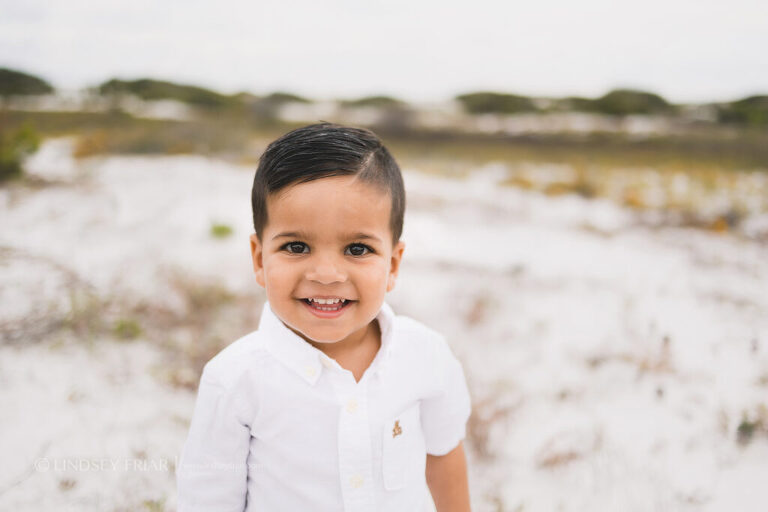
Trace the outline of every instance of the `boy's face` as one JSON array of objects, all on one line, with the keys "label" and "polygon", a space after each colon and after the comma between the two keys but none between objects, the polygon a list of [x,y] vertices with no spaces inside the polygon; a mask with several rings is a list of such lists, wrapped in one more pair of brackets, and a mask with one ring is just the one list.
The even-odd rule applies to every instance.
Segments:
[{"label": "boy's face", "polygon": [[371,185],[358,181],[355,176],[338,176],[292,185],[267,198],[267,220],[260,241],[255,234],[251,235],[251,247],[254,269],[258,283],[265,288],[272,310],[290,328],[309,341],[320,343],[360,340],[378,313],[387,292],[393,289],[404,247],[400,241],[393,248],[390,224],[391,200],[389,194]]}]

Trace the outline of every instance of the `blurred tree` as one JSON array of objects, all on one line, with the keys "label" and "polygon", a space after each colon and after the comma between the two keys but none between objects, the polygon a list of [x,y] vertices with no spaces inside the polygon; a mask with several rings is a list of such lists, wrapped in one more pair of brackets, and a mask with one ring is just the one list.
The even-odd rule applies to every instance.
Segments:
[{"label": "blurred tree", "polygon": [[404,102],[398,99],[389,96],[381,95],[374,96],[369,96],[352,100],[345,100],[341,101],[341,105],[347,107],[369,107],[390,108],[403,106]]},{"label": "blurred tree", "polygon": [[[618,89],[612,91],[592,102],[591,108],[598,112],[611,115],[621,116],[633,114],[661,114],[670,112],[674,109],[665,99],[656,94],[642,91],[627,89]],[[589,103],[581,105],[589,108]]]},{"label": "blurred tree", "polygon": [[563,98],[552,99],[551,110],[562,111],[567,111],[590,112],[595,110],[595,106],[594,104],[596,100],[582,97],[567,97]]},{"label": "blurred tree", "polygon": [[42,79],[32,75],[17,71],[5,68],[0,68],[0,96],[23,95],[40,95],[54,93],[54,88],[47,82]]},{"label": "blurred tree", "polygon": [[254,121],[270,123],[276,121],[281,107],[288,103],[312,103],[312,101],[303,97],[287,92],[276,91],[262,98],[253,98],[248,104],[251,113],[253,117]]},{"label": "blurred tree", "polygon": [[131,94],[145,100],[159,100],[166,99],[175,100],[197,106],[209,108],[220,108],[238,105],[240,102],[234,97],[221,94],[214,91],[199,87],[149,79],[142,79],[131,81],[112,79],[98,86],[99,93],[103,95],[110,95]]},{"label": "blurred tree", "polygon": [[486,113],[493,113],[508,114],[535,111],[537,110],[532,100],[528,97],[510,94],[490,92],[476,92],[457,96],[456,98],[463,106],[466,111],[473,114]]},{"label": "blurred tree", "polygon": [[759,127],[768,126],[768,96],[764,95],[758,95],[745,98],[741,100],[729,103],[719,105],[717,109],[718,117],[718,121],[726,123],[735,123]]},{"label": "blurred tree", "polygon": [[297,102],[298,103],[312,103],[309,99],[290,93],[277,91],[270,94],[262,99],[262,101],[266,101],[272,104],[281,105],[285,103]]}]

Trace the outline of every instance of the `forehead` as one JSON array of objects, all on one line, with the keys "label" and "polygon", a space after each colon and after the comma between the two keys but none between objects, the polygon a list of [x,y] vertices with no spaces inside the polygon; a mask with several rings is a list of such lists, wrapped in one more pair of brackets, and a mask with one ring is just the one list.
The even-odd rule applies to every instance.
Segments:
[{"label": "forehead", "polygon": [[332,237],[336,238],[345,233],[360,232],[370,232],[382,238],[391,237],[390,221],[391,197],[388,190],[376,185],[360,181],[356,175],[323,178],[289,186],[267,197],[267,224],[264,232],[287,231],[300,231],[320,237]]}]

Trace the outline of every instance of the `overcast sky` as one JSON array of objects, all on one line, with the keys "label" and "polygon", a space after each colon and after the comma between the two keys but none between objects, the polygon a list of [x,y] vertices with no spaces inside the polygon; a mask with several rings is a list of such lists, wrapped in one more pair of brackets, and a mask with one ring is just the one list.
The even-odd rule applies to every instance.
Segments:
[{"label": "overcast sky", "polygon": [[0,0],[0,65],[39,74],[60,88],[77,88],[97,84],[111,77],[150,77],[199,84],[227,92],[246,90],[259,94],[281,89],[314,97],[353,97],[381,93],[419,101],[441,100],[472,90],[493,90],[543,96],[572,95],[597,96],[614,87],[633,87],[655,91],[674,101],[727,100],[758,93],[768,94],[768,0],[632,0],[539,0],[527,2],[478,0],[455,2],[447,0],[313,0],[251,1],[147,0],[115,1],[55,0]]}]

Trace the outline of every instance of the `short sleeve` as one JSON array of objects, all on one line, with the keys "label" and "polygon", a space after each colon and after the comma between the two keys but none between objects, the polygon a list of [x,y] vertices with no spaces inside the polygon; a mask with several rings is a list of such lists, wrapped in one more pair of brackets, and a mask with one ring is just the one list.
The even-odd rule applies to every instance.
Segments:
[{"label": "short sleeve", "polygon": [[439,383],[435,394],[421,401],[421,420],[424,433],[427,454],[434,455],[444,455],[454,449],[465,436],[466,432],[466,425],[471,411],[470,398],[461,364],[451,352],[445,340],[441,337],[435,349],[434,363]]},{"label": "short sleeve", "polygon": [[247,460],[250,443],[250,428],[245,422],[235,395],[227,390],[223,385],[207,377],[204,371],[200,384],[188,436],[177,468],[178,512],[213,510],[225,512],[244,511],[246,504],[247,482]]}]

